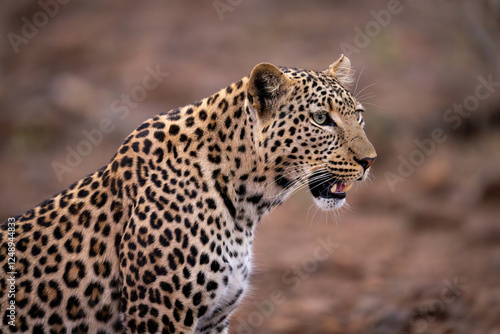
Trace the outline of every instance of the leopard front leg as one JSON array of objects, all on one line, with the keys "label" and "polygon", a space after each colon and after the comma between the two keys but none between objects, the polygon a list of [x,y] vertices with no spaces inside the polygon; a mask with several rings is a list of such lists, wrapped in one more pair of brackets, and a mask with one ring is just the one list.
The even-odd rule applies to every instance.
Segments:
[{"label": "leopard front leg", "polygon": [[202,302],[199,291],[202,287],[196,286],[197,277],[192,268],[188,268],[189,263],[194,263],[184,253],[187,246],[184,233],[180,229],[168,226],[161,228],[151,222],[154,218],[154,213],[145,214],[140,205],[135,208],[124,230],[120,246],[120,268],[123,281],[123,293],[122,297],[124,316],[124,323],[127,333],[147,332],[152,333],[195,333],[199,317],[205,313],[207,308]]}]

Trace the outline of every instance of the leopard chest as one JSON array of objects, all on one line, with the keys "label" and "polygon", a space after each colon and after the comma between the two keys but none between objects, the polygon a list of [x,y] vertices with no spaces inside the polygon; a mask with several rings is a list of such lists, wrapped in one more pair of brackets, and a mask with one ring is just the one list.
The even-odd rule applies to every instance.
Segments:
[{"label": "leopard chest", "polygon": [[220,260],[221,266],[219,271],[210,275],[213,280],[217,283],[218,288],[213,295],[213,303],[209,308],[206,317],[202,319],[201,324],[213,323],[216,320],[229,315],[243,298],[245,293],[248,289],[250,275],[252,267],[252,261],[251,242],[250,241],[241,245],[226,247],[226,252],[223,253]]}]

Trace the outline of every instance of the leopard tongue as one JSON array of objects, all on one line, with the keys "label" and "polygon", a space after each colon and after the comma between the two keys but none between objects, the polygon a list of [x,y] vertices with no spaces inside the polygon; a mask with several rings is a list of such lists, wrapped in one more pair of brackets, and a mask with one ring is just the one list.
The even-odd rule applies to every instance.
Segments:
[{"label": "leopard tongue", "polygon": [[335,183],[332,185],[331,192],[334,193],[340,193],[344,192],[344,193],[350,190],[353,184],[354,183],[347,184],[339,183]]}]

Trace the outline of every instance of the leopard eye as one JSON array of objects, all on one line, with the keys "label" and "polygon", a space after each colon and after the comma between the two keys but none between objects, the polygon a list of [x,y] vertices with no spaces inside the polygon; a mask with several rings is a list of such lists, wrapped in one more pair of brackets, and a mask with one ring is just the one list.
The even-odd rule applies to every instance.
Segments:
[{"label": "leopard eye", "polygon": [[319,125],[322,125],[326,123],[327,119],[327,115],[324,113],[315,113],[313,116],[314,121]]}]

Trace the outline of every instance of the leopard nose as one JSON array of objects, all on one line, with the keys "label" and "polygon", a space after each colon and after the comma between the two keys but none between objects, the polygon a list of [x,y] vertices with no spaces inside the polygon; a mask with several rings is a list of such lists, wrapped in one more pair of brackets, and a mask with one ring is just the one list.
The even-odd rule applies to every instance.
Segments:
[{"label": "leopard nose", "polygon": [[373,157],[367,157],[360,159],[354,158],[354,160],[362,166],[364,170],[366,170],[372,165],[374,161],[377,157],[377,156]]}]

